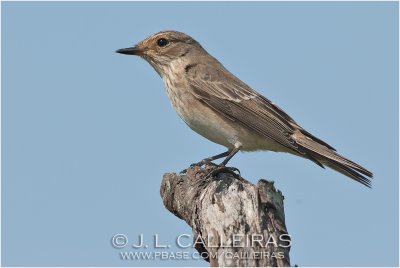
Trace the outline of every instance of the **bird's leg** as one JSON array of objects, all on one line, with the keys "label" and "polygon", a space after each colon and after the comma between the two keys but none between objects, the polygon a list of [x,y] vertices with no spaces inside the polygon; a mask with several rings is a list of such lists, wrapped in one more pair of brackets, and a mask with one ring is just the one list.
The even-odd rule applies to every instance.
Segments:
[{"label": "bird's leg", "polygon": [[231,152],[233,150],[229,150],[227,151],[222,153],[214,156],[209,157],[204,159],[199,162],[191,164],[191,166],[202,166],[202,165],[211,163],[211,161],[215,160],[228,156]]},{"label": "bird's leg", "polygon": [[233,167],[226,167],[226,165],[233,156],[240,150],[240,146],[236,146],[231,150],[229,150],[226,158],[219,164],[217,169],[212,170],[209,175],[214,176],[218,174],[223,172],[227,172],[232,174],[236,176],[238,176],[239,175],[235,172],[238,172],[240,176],[240,172],[237,168]]},{"label": "bird's leg", "polygon": [[[191,167],[196,166],[200,166],[200,167],[206,164],[211,164],[217,166],[219,165],[212,163],[212,161],[218,159],[228,156],[232,150],[229,150],[220,154],[209,157],[202,160],[198,162],[194,163],[190,165]],[[181,171],[180,174],[186,173],[187,169],[185,169]]]},{"label": "bird's leg", "polygon": [[226,166],[226,165],[233,156],[238,152],[239,152],[240,148],[241,147],[234,147],[232,150],[228,151],[230,153],[226,155],[228,156],[222,161],[224,162],[221,162],[220,166]]},{"label": "bird's leg", "polygon": [[[241,173],[240,172],[237,168],[233,167],[226,167],[226,165],[233,156],[240,150],[240,146],[235,146],[234,148],[220,154],[206,158],[204,159],[199,162],[191,164],[192,168],[194,166],[200,166],[200,167],[206,164],[216,165],[214,166],[218,167],[209,173],[212,175],[217,175],[217,174],[225,171],[237,175],[235,172]],[[222,158],[227,157],[218,165],[211,162],[215,160]],[[180,172],[182,173],[186,173],[186,169],[182,171]]]}]

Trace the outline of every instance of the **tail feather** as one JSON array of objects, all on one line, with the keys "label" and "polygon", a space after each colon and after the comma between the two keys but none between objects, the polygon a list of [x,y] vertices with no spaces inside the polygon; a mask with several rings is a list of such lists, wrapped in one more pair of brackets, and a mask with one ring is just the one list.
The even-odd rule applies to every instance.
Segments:
[{"label": "tail feather", "polygon": [[306,156],[312,156],[311,160],[315,162],[315,158],[320,163],[329,167],[357,181],[370,188],[371,188],[371,180],[362,175],[372,178],[373,174],[365,168],[342,156],[337,153],[331,149],[325,146],[325,143],[321,144],[318,139],[318,142],[309,137],[304,135],[296,136],[296,141],[299,146],[306,152]]},{"label": "tail feather", "polygon": [[352,169],[348,167],[343,164],[337,162],[331,163],[327,162],[326,165],[331,168],[341,173],[370,188],[372,188],[371,185],[371,180],[358,173]]},{"label": "tail feather", "polygon": [[320,139],[303,129],[300,129],[301,133],[311,138],[315,141],[321,144],[334,151],[336,151],[336,149],[332,147],[332,146]]}]

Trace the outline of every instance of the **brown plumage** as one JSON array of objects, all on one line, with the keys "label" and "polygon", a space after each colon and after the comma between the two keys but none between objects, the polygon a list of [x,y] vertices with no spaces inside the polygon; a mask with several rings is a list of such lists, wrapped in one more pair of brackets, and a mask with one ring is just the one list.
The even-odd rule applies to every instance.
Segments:
[{"label": "brown plumage", "polygon": [[322,167],[327,166],[371,188],[371,181],[362,175],[372,178],[373,174],[368,170],[336,153],[335,148],[301,128],[292,118],[276,105],[244,83],[231,73],[219,62],[205,51],[198,42],[185,34],[173,31],[165,31],[156,34],[142,41],[134,47],[117,51],[118,53],[140,55],[153,66],[163,79],[172,104],[184,121],[194,130],[207,138],[228,148],[228,152],[202,160],[202,163],[226,156],[228,157],[222,162],[224,166],[239,149],[244,151],[267,150],[291,153],[309,159]]}]

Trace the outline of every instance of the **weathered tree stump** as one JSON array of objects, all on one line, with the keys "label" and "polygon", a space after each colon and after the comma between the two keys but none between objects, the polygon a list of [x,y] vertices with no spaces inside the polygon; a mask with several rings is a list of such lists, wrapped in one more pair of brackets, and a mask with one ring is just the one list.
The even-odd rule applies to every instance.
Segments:
[{"label": "weathered tree stump", "polygon": [[261,179],[255,186],[233,172],[225,170],[217,172],[217,167],[209,165],[204,168],[196,166],[187,169],[186,174],[180,175],[173,173],[164,173],[160,191],[165,207],[176,216],[186,221],[192,228],[195,248],[204,259],[210,262],[210,266],[228,266],[235,267],[240,266],[244,267],[253,266],[290,266],[289,252],[290,248],[290,237],[287,233],[284,215],[283,196],[281,192],[276,190],[273,182]]}]

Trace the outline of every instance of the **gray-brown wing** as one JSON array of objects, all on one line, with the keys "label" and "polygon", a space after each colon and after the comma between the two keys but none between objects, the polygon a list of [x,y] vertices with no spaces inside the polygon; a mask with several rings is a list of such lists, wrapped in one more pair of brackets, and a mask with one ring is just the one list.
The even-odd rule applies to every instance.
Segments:
[{"label": "gray-brown wing", "polygon": [[[312,135],[300,127],[293,119],[277,106],[267,99],[249,87],[227,71],[221,65],[218,69],[207,65],[198,64],[186,69],[186,77],[195,97],[207,104],[217,112],[229,119],[240,123],[264,136],[273,140],[291,150],[311,160],[320,166],[326,165],[344,174],[371,188],[370,180],[358,173],[361,173],[371,178],[373,175],[370,171],[336,153],[334,149],[326,143]],[[297,136],[295,141],[292,135],[302,133]]]},{"label": "gray-brown wing", "polygon": [[238,122],[256,131],[260,134],[288,148],[300,153],[298,146],[291,136],[297,128],[295,121],[282,110],[267,99],[255,91],[224,69],[219,69],[206,65],[198,64],[192,68],[188,68],[186,73],[189,84],[195,96],[204,102],[219,113],[230,119]]}]

